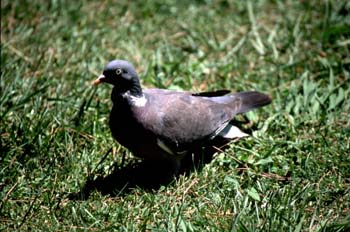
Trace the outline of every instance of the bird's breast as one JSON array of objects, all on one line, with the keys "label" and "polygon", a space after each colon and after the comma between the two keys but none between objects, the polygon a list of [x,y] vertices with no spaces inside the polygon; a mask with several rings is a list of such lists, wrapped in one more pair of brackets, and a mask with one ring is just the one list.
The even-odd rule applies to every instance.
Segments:
[{"label": "bird's breast", "polygon": [[121,105],[117,105],[112,108],[110,115],[109,125],[113,136],[120,144],[128,149],[135,155],[141,158],[150,159],[162,159],[164,155],[162,151],[157,144],[157,138],[146,128],[136,119],[135,113],[130,108],[126,108]]}]

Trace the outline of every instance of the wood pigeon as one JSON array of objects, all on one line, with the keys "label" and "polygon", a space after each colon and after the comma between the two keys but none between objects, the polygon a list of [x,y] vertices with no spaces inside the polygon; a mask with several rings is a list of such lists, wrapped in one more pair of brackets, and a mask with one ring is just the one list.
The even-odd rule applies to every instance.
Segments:
[{"label": "wood pigeon", "polygon": [[123,146],[127,148],[136,156],[148,160],[166,160],[174,162],[175,166],[179,166],[181,159],[200,147],[212,146],[214,139],[221,138],[228,141],[233,139],[248,136],[232,124],[232,120],[236,115],[270,104],[271,98],[265,94],[254,91],[231,93],[225,89],[214,92],[207,92],[195,93],[184,91],[177,91],[161,89],[141,89],[139,78],[132,64],[124,60],[113,60],[107,64],[100,76],[95,80],[93,84],[108,83],[113,85],[111,97],[113,104],[109,120],[109,124],[113,137]]}]

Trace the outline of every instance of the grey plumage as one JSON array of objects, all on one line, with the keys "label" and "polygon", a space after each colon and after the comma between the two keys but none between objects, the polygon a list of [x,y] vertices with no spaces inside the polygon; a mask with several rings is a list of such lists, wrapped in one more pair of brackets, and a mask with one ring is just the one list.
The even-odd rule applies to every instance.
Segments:
[{"label": "grey plumage", "polygon": [[271,102],[270,96],[254,91],[246,92],[230,93],[226,90],[200,93],[183,92],[160,89],[152,89],[142,90],[139,81],[137,74],[134,68],[129,62],[120,60],[114,60],[106,66],[103,73],[95,83],[107,82],[114,86],[112,94],[113,107],[110,116],[110,128],[115,139],[122,145],[126,147],[133,152],[136,156],[147,159],[180,159],[195,149],[202,146],[213,145],[209,142],[218,137],[228,135],[226,138],[231,138],[228,133],[232,129],[231,120],[238,114],[267,105]]}]

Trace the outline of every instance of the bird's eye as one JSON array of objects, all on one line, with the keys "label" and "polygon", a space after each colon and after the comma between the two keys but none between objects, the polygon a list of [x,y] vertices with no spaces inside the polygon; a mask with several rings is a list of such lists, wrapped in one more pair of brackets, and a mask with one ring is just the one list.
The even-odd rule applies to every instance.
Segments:
[{"label": "bird's eye", "polygon": [[122,71],[119,67],[117,70],[116,68],[116,74],[119,75],[123,72]]}]

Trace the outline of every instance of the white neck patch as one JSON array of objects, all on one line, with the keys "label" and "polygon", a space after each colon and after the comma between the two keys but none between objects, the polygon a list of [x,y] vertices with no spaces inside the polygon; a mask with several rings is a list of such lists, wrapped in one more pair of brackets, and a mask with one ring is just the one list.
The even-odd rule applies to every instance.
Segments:
[{"label": "white neck patch", "polygon": [[126,92],[123,96],[128,98],[133,106],[139,107],[143,107],[145,106],[147,102],[147,98],[146,98],[143,93],[142,96],[133,96],[128,92]]}]

